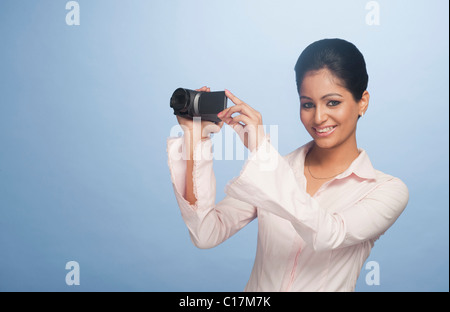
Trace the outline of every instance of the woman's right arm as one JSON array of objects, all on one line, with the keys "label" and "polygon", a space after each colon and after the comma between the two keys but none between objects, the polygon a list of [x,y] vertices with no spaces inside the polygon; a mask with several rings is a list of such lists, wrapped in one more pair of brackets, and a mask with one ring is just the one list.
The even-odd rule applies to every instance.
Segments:
[{"label": "woman's right arm", "polygon": [[[189,230],[192,241],[198,248],[210,248],[219,244],[238,231],[256,217],[256,207],[228,196],[215,205],[216,182],[213,169],[212,148],[212,142],[209,136],[210,133],[220,131],[222,124],[217,125],[207,121],[198,122],[177,116],[178,120],[184,131],[184,136],[180,138],[168,138],[167,147],[170,172],[176,198],[183,218]],[[203,88],[198,91],[210,91]]]},{"label": "woman's right arm", "polygon": [[[210,133],[220,131],[221,125],[214,125],[213,123],[209,124],[205,122],[198,123],[197,121],[190,121],[189,119],[188,123],[193,125],[189,127],[185,127],[183,139],[184,139],[185,152],[186,156],[186,176],[185,180],[186,184],[185,191],[186,191],[185,198],[191,205],[195,205],[197,198],[195,194],[194,185],[194,178],[193,174],[194,168],[194,151],[196,146],[202,141],[208,140],[210,137]],[[180,124],[187,123],[181,119],[186,119],[185,118],[177,116]],[[208,131],[207,127],[213,128]]]},{"label": "woman's right arm", "polygon": [[[177,116],[178,122],[183,129],[184,133],[184,156],[186,160],[186,182],[185,199],[193,206],[197,200],[194,190],[193,169],[194,171],[194,152],[195,148],[201,140],[209,139],[211,133],[219,132],[224,123],[222,122],[216,125],[212,122],[194,120]],[[199,89],[195,91],[210,92],[210,88],[205,86]]]}]

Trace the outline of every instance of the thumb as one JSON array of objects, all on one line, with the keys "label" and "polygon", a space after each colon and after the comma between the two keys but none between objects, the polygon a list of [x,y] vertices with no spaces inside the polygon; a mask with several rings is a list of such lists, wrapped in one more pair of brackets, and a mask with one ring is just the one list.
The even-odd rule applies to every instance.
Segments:
[{"label": "thumb", "polygon": [[238,123],[235,124],[231,126],[233,129],[238,135],[242,142],[246,145],[245,139],[245,135],[246,131],[244,130],[244,126],[242,124]]}]

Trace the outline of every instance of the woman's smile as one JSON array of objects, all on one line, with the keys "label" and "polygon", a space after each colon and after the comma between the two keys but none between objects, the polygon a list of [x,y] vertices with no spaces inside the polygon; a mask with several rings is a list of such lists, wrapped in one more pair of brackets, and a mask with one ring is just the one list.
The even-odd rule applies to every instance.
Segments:
[{"label": "woman's smile", "polygon": [[316,135],[320,137],[325,137],[330,135],[333,133],[337,126],[326,126],[324,127],[313,127],[314,130]]}]

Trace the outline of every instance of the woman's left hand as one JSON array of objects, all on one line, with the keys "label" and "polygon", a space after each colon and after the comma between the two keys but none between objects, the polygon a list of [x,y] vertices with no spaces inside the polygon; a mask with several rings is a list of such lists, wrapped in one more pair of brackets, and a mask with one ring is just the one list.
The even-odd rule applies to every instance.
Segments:
[{"label": "woman's left hand", "polygon": [[[264,138],[265,134],[264,132],[261,114],[250,106],[236,97],[229,91],[225,90],[226,95],[235,105],[227,108],[218,114],[218,117],[233,128],[239,136],[245,146],[252,152],[257,148]],[[233,113],[239,113],[239,115],[232,117]]]}]

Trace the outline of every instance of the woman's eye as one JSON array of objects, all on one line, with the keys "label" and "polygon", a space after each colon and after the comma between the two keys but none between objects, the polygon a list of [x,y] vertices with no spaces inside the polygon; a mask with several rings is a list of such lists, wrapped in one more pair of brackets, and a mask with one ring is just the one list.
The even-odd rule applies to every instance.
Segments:
[{"label": "woman's eye", "polygon": [[342,102],[336,101],[332,101],[328,102],[328,105],[331,106],[336,106],[340,104]]},{"label": "woman's eye", "polygon": [[302,104],[302,107],[305,108],[312,108],[313,106],[313,104],[311,103],[306,103]]}]

